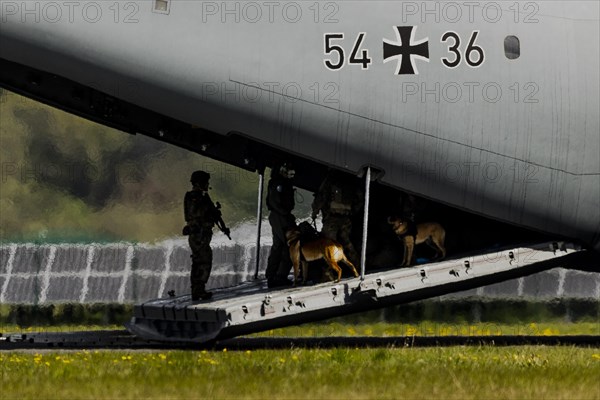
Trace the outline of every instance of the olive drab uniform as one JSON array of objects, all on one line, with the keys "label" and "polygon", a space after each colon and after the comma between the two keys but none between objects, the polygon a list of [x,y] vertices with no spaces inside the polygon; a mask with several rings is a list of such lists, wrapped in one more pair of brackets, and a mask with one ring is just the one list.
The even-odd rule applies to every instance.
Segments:
[{"label": "olive drab uniform", "polygon": [[291,282],[287,278],[292,266],[287,241],[285,236],[287,231],[295,226],[295,217],[291,212],[294,208],[295,204],[294,197],[294,191],[291,179],[285,177],[280,174],[278,169],[273,169],[268,185],[266,203],[270,212],[269,221],[272,228],[273,243],[269,255],[265,275],[269,283],[269,287],[282,286]]},{"label": "olive drab uniform", "polygon": [[210,274],[212,266],[212,250],[210,246],[210,242],[212,238],[212,229],[218,217],[219,212],[206,191],[194,186],[193,190],[186,193],[184,200],[184,209],[185,219],[189,228],[189,236],[188,240],[192,253],[191,281],[192,299],[206,298],[209,293],[205,291],[205,286]]},{"label": "olive drab uniform", "polygon": [[323,217],[323,225],[322,232],[323,236],[338,242],[343,246],[345,254],[354,265],[360,265],[360,258],[351,240],[352,224],[352,216],[362,209],[363,205],[363,200],[362,191],[358,185],[352,179],[334,171],[330,171],[320,187],[312,204],[312,216],[314,220],[321,210]]}]

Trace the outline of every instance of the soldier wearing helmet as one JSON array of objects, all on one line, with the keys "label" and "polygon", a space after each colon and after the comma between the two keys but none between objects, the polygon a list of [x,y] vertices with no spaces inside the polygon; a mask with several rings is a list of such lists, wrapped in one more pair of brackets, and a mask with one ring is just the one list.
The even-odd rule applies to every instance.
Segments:
[{"label": "soldier wearing helmet", "polygon": [[192,253],[191,282],[192,300],[196,301],[201,299],[205,300],[212,297],[212,293],[207,291],[205,287],[211,271],[212,265],[212,250],[210,246],[210,242],[212,238],[212,229],[220,216],[220,212],[212,201],[208,193],[209,186],[210,174],[203,171],[194,171],[191,176],[192,190],[185,194],[184,203],[184,214],[186,225],[184,228],[184,233],[189,235],[188,240]]},{"label": "soldier wearing helmet", "polygon": [[292,179],[295,175],[295,171],[290,163],[285,163],[272,169],[271,174],[271,178],[268,184],[266,204],[270,212],[269,221],[272,228],[273,243],[269,255],[265,274],[267,279],[269,288],[284,286],[291,286],[292,282],[287,278],[292,266],[285,235],[288,230],[296,226],[294,215],[291,213],[295,206],[294,195],[294,189],[292,183]]},{"label": "soldier wearing helmet", "polygon": [[345,254],[354,265],[360,265],[360,258],[351,240],[352,224],[352,217],[358,213],[363,207],[363,192],[355,179],[340,172],[334,170],[330,170],[321,185],[312,204],[312,219],[315,220],[321,211],[323,217],[322,224],[323,222],[322,234],[328,238],[337,241],[343,246]]}]

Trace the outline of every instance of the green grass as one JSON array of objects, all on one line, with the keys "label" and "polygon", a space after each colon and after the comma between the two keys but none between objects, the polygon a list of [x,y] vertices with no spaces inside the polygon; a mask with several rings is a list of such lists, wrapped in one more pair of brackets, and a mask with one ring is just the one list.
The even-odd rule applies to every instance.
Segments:
[{"label": "green grass", "polygon": [[0,352],[2,399],[103,398],[202,399],[206,398],[251,399],[276,398],[303,399],[384,399],[409,398],[487,399],[600,399],[600,349],[589,348],[528,346],[499,348],[489,347],[353,349],[305,349],[242,351],[175,351],[171,352],[117,351],[43,352],[38,353]]},{"label": "green grass", "polygon": [[359,323],[337,322],[315,323],[272,330],[250,335],[256,337],[284,336],[293,337],[316,336],[320,337],[335,336],[373,336],[377,337],[402,336],[475,336],[506,335],[532,335],[537,336],[560,335],[600,335],[600,322],[583,322],[571,323],[559,321],[543,322],[517,323],[512,324],[491,322],[469,323],[444,323],[432,321],[420,321],[412,324],[408,323]]},{"label": "green grass", "polygon": [[[353,323],[333,320],[329,322],[313,323],[271,330],[250,335],[250,337],[292,337],[369,336],[379,337],[400,336],[457,336],[524,335],[544,336],[553,335],[600,335],[600,322],[585,321],[573,323],[555,321],[512,323],[483,322],[477,323],[442,323],[434,321],[421,321],[413,323],[388,323],[384,322],[372,323]],[[87,325],[67,324],[23,327],[13,324],[0,324],[0,333],[68,332],[90,330],[120,330],[125,328],[121,325],[112,324],[106,325]]]},{"label": "green grass", "polygon": [[[1,400],[18,399],[99,398],[104,399],[125,398],[188,399],[220,398],[354,399],[433,398],[467,399],[600,399],[600,349],[590,348],[529,346],[523,347],[483,347],[354,349],[350,348],[241,351],[78,351],[0,352],[0,396]],[[330,321],[268,331],[251,336],[391,336],[414,335],[540,335],[599,334],[599,322],[564,323],[560,321],[516,324],[485,323],[471,324],[444,324],[425,320],[416,324],[396,323],[354,323]],[[28,332],[121,329],[119,325],[66,325],[20,328],[15,325],[1,325],[3,332]]]},{"label": "green grass", "polygon": [[123,325],[107,324],[109,325],[91,325],[69,324],[34,326],[22,327],[15,324],[0,324],[0,333],[5,334],[18,333],[22,334],[33,333],[58,332],[69,332],[86,331],[109,330],[121,330],[125,329]]}]

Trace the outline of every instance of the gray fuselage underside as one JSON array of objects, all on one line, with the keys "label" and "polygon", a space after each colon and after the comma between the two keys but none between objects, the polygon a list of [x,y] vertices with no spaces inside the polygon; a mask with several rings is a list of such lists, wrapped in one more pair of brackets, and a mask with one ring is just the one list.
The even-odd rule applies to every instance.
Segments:
[{"label": "gray fuselage underside", "polygon": [[[72,79],[129,102],[223,135],[235,132],[301,156],[356,173],[369,164],[383,172],[380,182],[467,210],[518,225],[575,238],[600,249],[600,225],[599,20],[598,1],[539,2],[534,23],[524,23],[529,12],[512,13],[509,2],[501,5],[506,17],[492,24],[479,10],[457,22],[421,13],[408,14],[402,2],[338,2],[333,10],[322,8],[318,16],[309,8],[312,3],[297,3],[304,14],[294,23],[278,9],[254,22],[249,21],[241,2],[237,19],[235,2],[219,3],[171,0],[169,13],[155,13],[149,1],[121,3],[120,15],[110,14],[108,2],[98,2],[104,15],[92,24],[80,15],[86,3],[53,23],[36,2],[18,2],[17,7],[29,7],[33,14],[8,8],[3,0],[0,57]],[[395,40],[394,26],[416,26],[415,40],[429,38],[429,61],[415,60],[419,75],[395,75],[396,61],[383,63],[382,39]],[[368,70],[350,64],[337,71],[327,70],[323,60],[336,58],[335,54],[324,55],[324,34],[345,33],[340,42],[348,56],[359,31],[366,33],[360,49],[368,49],[373,61]],[[442,43],[439,39],[448,31],[456,32],[463,40],[462,51],[473,31],[479,31],[476,44],[485,50],[485,63],[476,69],[464,64],[450,70],[439,60],[450,56],[447,49],[452,42]],[[520,58],[509,60],[504,53],[504,37],[511,35],[520,38]],[[230,15],[221,11],[226,5],[232,6]],[[126,24],[126,15],[137,21]],[[42,17],[35,21],[35,7]],[[209,3],[219,10],[206,9]],[[325,19],[334,10],[334,18]]]}]

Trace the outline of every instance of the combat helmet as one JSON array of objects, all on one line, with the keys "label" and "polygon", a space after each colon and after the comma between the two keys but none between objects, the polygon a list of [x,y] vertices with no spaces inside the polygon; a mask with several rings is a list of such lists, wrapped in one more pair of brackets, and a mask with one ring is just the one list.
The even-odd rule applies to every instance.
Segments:
[{"label": "combat helmet", "polygon": [[294,177],[295,175],[295,170],[293,164],[290,162],[285,162],[280,166],[279,170],[279,174],[285,178],[290,179]]},{"label": "combat helmet", "polygon": [[193,184],[197,184],[204,185],[208,183],[210,179],[210,174],[204,171],[198,170],[199,171],[194,171],[191,176],[190,181]]}]

